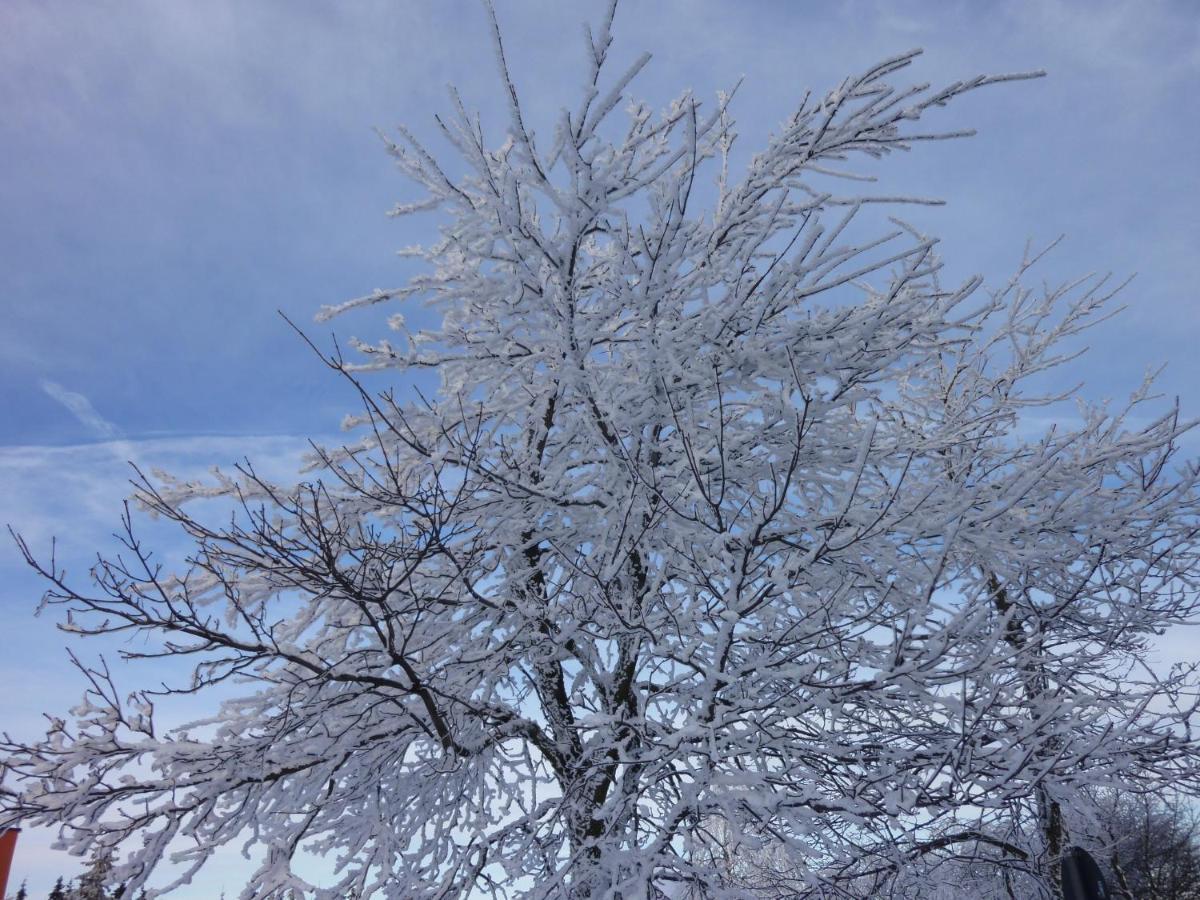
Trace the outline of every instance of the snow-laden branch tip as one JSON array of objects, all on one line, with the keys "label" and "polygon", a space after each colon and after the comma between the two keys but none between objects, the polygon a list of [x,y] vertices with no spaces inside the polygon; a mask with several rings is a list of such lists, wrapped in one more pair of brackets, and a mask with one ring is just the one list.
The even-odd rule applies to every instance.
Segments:
[{"label": "snow-laden branch tip", "polygon": [[[1198,467],[1178,464],[1185,423],[1174,408],[1155,415],[1149,384],[1123,405],[1091,406],[1037,434],[1028,414],[1080,396],[1056,383],[1085,333],[1112,310],[1110,284],[1092,278],[1039,291],[1027,285],[1036,254],[990,293],[979,276],[949,284],[933,237],[873,209],[910,200],[902,189],[874,187],[876,158],[970,131],[926,129],[925,114],[973,90],[1038,74],[969,77],[940,88],[899,83],[917,53],[901,54],[800,103],[740,175],[729,160],[736,133],[732,92],[707,106],[687,92],[657,115],[629,96],[648,56],[621,74],[608,71],[613,7],[587,38],[582,98],[538,131],[522,103],[490,4],[505,132],[489,137],[455,91],[439,128],[457,157],[451,163],[404,131],[387,147],[421,198],[393,212],[435,211],[438,233],[405,253],[426,263],[409,284],[321,309],[318,319],[380,304],[433,311],[388,319],[394,337],[320,357],[362,400],[343,446],[315,447],[306,483],[271,484],[248,463],[203,485],[140,476],[135,500],[188,535],[192,550],[180,572],[163,571],[126,516],[121,555],[97,561],[90,588],[17,541],[74,634],[123,634],[125,662],[169,656],[193,666],[183,683],[126,697],[116,686],[129,669],[79,663],[89,693],[70,720],[53,719],[44,740],[4,737],[0,825],[55,825],[74,852],[115,847],[112,875],[136,895],[165,860],[181,886],[225,845],[245,843],[261,864],[240,898],[646,898],[1049,896],[1065,849],[1102,841],[1093,813],[1114,788],[1199,790],[1195,667],[1155,673],[1148,654],[1154,635],[1197,617]],[[178,693],[224,698],[201,723],[164,731],[153,719]],[[362,372],[434,372],[437,392],[382,386]],[[306,853],[328,862],[319,884],[296,874]],[[195,497],[226,506],[209,519]]]}]

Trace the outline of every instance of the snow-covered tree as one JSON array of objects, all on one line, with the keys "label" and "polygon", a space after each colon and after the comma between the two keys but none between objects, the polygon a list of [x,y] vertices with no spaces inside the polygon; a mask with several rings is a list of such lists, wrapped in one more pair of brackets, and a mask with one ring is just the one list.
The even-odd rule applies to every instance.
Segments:
[{"label": "snow-covered tree", "polygon": [[71,895],[72,900],[108,900],[112,895],[109,890],[112,880],[112,855],[108,852],[101,852],[94,855],[89,867],[80,877],[78,886]]},{"label": "snow-covered tree", "polygon": [[[738,176],[730,94],[704,104],[686,92],[660,114],[626,97],[647,56],[614,78],[607,69],[612,12],[587,38],[588,83],[578,104],[535,135],[495,37],[508,130],[494,143],[455,93],[440,128],[458,160],[451,167],[403,130],[391,153],[422,194],[395,213],[435,212],[440,236],[408,252],[428,265],[410,284],[329,309],[424,302],[442,318],[424,331],[392,316],[393,337],[325,358],[363,397],[346,446],[316,450],[311,480],[296,487],[267,483],[249,464],[209,485],[141,478],[137,498],[147,510],[179,525],[196,544],[186,569],[164,573],[125,518],[127,553],[98,563],[90,591],[20,546],[52,583],[46,602],[69,609],[68,631],[133,636],[126,657],[169,655],[196,660],[186,693],[245,684],[204,723],[160,733],[149,692],[121,698],[104,665],[82,666],[92,685],[86,702],[35,744],[7,739],[0,824],[59,824],[68,847],[123,846],[113,876],[138,891],[166,855],[182,866],[181,885],[224,844],[251,842],[263,861],[241,898],[313,898],[935,896],[949,877],[1050,892],[1076,816],[1096,786],[1199,788],[1192,671],[1156,672],[1145,663],[1154,636],[1196,614],[1197,468],[1177,462],[1183,424],[1173,409],[1153,414],[1148,383],[1120,408],[1080,404],[1039,435],[1028,412],[1057,416],[1076,392],[1053,386],[1112,292],[1102,278],[1038,290],[1025,286],[1037,253],[999,287],[945,282],[935,240],[896,218],[872,217],[907,201],[891,192],[863,193],[861,162],[967,132],[924,129],[927,114],[971,90],[1021,76],[975,77],[938,89],[894,84],[916,54],[899,55],[801,104]],[[435,371],[441,389],[409,398],[370,380]],[[330,859],[337,872],[316,886],[292,865],[303,851]],[[210,522],[188,500],[232,497],[238,515]]]},{"label": "snow-covered tree", "polygon": [[1107,864],[1114,897],[1124,900],[1146,897],[1164,900],[1193,900],[1200,897],[1200,817],[1190,803],[1172,798],[1140,795],[1111,797],[1105,805],[1109,813],[1103,824],[1108,852],[1101,857]]}]

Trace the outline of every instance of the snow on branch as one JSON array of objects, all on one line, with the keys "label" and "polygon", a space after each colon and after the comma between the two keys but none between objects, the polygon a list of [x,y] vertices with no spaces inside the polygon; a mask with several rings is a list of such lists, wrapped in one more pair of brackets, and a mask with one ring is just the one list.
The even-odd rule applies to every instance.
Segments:
[{"label": "snow on branch", "polygon": [[[120,848],[112,873],[136,893],[165,860],[182,866],[181,885],[224,845],[247,843],[262,864],[240,898],[930,897],[936,885],[983,897],[1052,890],[1060,854],[1088,836],[1089,809],[1111,788],[1199,790],[1195,667],[1156,672],[1148,648],[1162,630],[1197,618],[1198,467],[1178,460],[1185,423],[1174,409],[1156,412],[1149,381],[1123,405],[1087,405],[1039,434],[1027,416],[1081,396],[1060,379],[1085,333],[1111,311],[1112,286],[1102,278],[1031,289],[1032,253],[1009,282],[985,291],[980,276],[946,284],[936,238],[871,210],[906,198],[901,190],[830,194],[830,175],[856,190],[880,156],[971,132],[925,128],[925,114],[981,87],[1037,75],[974,76],[940,88],[900,83],[917,51],[887,59],[821,97],[806,96],[739,176],[732,168],[733,93],[707,105],[686,92],[657,116],[629,96],[648,57],[615,76],[607,70],[614,6],[587,38],[583,96],[535,139],[490,5],[506,131],[491,139],[455,92],[438,126],[456,157],[452,165],[402,130],[388,150],[424,198],[396,211],[436,210],[437,237],[407,252],[426,264],[408,285],[322,309],[321,321],[353,308],[425,302],[438,324],[412,331],[396,313],[392,341],[356,342],[363,358],[321,357],[363,402],[345,447],[317,447],[307,483],[269,484],[247,464],[209,486],[141,478],[136,500],[193,542],[185,568],[165,573],[126,516],[121,555],[97,561],[89,588],[18,542],[74,633],[126,635],[126,661],[167,656],[193,663],[185,682],[122,698],[107,667],[79,665],[92,689],[71,720],[53,718],[44,741],[4,737],[0,824],[58,825],[68,849]],[[203,722],[164,731],[153,716],[178,693],[225,698]],[[379,372],[432,370],[437,391],[378,386]],[[305,853],[324,857],[333,872],[318,885],[296,874]],[[199,495],[223,500],[230,515],[210,521],[186,501]]]}]

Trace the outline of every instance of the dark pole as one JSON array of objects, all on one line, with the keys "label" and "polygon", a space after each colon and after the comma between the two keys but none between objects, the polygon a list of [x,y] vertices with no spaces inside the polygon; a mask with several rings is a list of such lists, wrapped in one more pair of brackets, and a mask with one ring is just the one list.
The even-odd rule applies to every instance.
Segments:
[{"label": "dark pole", "polygon": [[1064,855],[1061,864],[1061,871],[1064,900],[1110,900],[1111,895],[1099,867],[1091,855],[1081,848],[1072,846]]}]

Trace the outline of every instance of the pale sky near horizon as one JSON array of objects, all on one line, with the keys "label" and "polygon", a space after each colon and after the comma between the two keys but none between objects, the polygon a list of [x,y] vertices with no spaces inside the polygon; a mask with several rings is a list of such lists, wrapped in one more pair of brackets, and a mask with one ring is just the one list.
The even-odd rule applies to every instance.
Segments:
[{"label": "pale sky near horizon", "polygon": [[[42,548],[57,534],[62,562],[79,572],[118,523],[127,460],[192,474],[248,456],[284,474],[295,465],[307,436],[333,435],[354,402],[278,317],[278,309],[327,342],[331,326],[311,323],[318,307],[402,283],[408,270],[392,251],[429,238],[428,220],[387,220],[393,202],[411,197],[372,130],[406,123],[438,149],[431,121],[452,81],[494,123],[500,101],[485,17],[476,1],[3,0],[0,4],[0,423],[0,515]],[[944,197],[949,206],[913,212],[921,227],[942,236],[949,271],[1003,280],[1026,246],[1067,236],[1043,269],[1049,281],[1096,271],[1138,275],[1124,296],[1128,311],[1099,327],[1074,370],[1088,399],[1123,398],[1147,370],[1165,363],[1161,392],[1180,396],[1185,416],[1200,416],[1200,166],[1200,6],[1186,0],[972,2],[746,2],[622,0],[615,31],[618,61],[649,50],[655,58],[630,91],[661,106],[686,87],[707,100],[745,76],[733,109],[748,151],[786,117],[806,88],[821,91],[884,57],[918,46],[927,52],[900,80],[943,82],[984,72],[1048,70],[1041,81],[995,87],[966,98],[932,119],[937,126],[979,128],[974,139],[925,147],[886,165],[888,191]],[[0,730],[32,738],[42,711],[62,713],[82,689],[67,667],[52,613],[33,618],[40,589],[3,541],[0,558]],[[547,132],[558,105],[573,104],[584,76],[580,22],[600,16],[602,3],[526,0],[497,3],[513,73],[533,118]],[[45,832],[23,834],[11,889],[25,876],[37,900],[75,863],[50,849]],[[236,895],[239,868],[231,862],[174,896],[194,900]],[[332,323],[339,336],[381,337],[389,310],[374,309]]]}]

